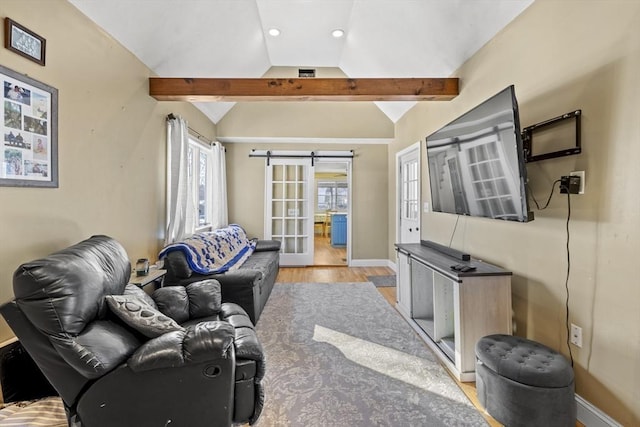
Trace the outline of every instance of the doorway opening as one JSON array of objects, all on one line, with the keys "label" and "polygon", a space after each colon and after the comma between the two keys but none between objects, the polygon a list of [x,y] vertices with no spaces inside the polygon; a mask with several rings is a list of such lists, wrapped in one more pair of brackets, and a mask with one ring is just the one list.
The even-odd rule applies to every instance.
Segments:
[{"label": "doorway opening", "polygon": [[349,249],[350,237],[351,210],[350,206],[351,202],[350,170],[351,162],[345,161],[326,161],[318,160],[314,168],[314,261],[313,266],[344,266],[349,265],[350,253]]}]

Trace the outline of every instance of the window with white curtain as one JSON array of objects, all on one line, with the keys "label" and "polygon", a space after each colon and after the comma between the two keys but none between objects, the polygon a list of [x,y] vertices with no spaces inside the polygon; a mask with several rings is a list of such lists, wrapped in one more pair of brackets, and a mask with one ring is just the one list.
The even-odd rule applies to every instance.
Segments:
[{"label": "window with white curtain", "polygon": [[219,228],[228,225],[226,182],[225,149],[218,143],[205,143],[198,137],[192,135],[186,121],[180,117],[169,115],[167,119],[167,218],[165,244],[174,243],[180,241],[196,232]]},{"label": "window with white curtain", "polygon": [[189,193],[188,197],[192,199],[196,208],[196,231],[210,228],[212,223],[211,194],[212,196],[212,178],[209,173],[212,160],[212,154],[210,149],[195,139],[190,136],[189,141],[187,164],[188,188]]}]

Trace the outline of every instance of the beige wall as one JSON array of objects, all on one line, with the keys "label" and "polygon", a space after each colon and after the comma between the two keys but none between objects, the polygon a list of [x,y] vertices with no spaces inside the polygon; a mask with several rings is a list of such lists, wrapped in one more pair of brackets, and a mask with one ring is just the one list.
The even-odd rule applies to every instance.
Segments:
[{"label": "beige wall", "polygon": [[[0,301],[12,298],[12,274],[20,263],[42,256],[96,234],[107,234],[119,240],[125,247],[132,261],[142,256],[155,260],[162,241],[165,209],[165,116],[172,111],[186,118],[192,127],[209,136],[214,137],[214,126],[195,107],[182,103],[159,103],[147,95],[149,71],[130,53],[100,30],[68,2],[61,0],[1,0],[0,18],[9,17],[44,37],[47,41],[46,66],[41,66],[0,47],[0,64],[59,89],[59,189],[0,187]],[[12,334],[3,322],[0,331],[0,342]]]},{"label": "beige wall", "polygon": [[387,260],[386,248],[388,244],[387,235],[384,231],[388,222],[387,197],[387,145],[373,144],[360,145],[354,144],[260,144],[255,145],[240,143],[226,144],[229,214],[229,220],[243,225],[250,236],[264,237],[264,218],[265,158],[249,158],[251,149],[266,150],[354,150],[354,157],[352,165],[352,226],[352,260]]},{"label": "beige wall", "polygon": [[[237,103],[217,124],[217,131],[220,137],[276,137],[299,138],[393,138],[394,132],[393,122],[372,102],[314,102],[253,102]],[[286,67],[272,67],[263,76],[271,78],[284,78],[297,77],[298,68]],[[339,68],[316,68],[317,76],[322,78],[345,77]]]},{"label": "beige wall", "polygon": [[[523,126],[529,125],[577,109],[582,109],[582,155],[531,163],[527,167],[531,189],[538,200],[545,200],[554,180],[575,170],[586,170],[586,195],[571,196],[571,230],[570,320],[583,328],[583,348],[572,347],[579,394],[624,425],[640,425],[640,285],[635,257],[640,253],[640,137],[638,121],[640,90],[637,80],[640,67],[640,1],[561,1],[539,0],[468,61],[455,75],[461,78],[461,94],[451,103],[421,103],[407,114],[396,126],[397,144],[390,147],[390,157],[399,149],[427,135],[510,84],[515,84]],[[536,221],[524,224],[464,217],[460,219],[452,246],[513,271],[513,304],[519,335],[538,340],[567,355],[565,316],[566,235],[567,199],[557,189],[548,210],[536,212]],[[456,218],[453,214],[423,213],[423,237],[448,245]],[[428,197],[428,176],[423,175],[423,193]]]},{"label": "beige wall", "polygon": [[220,137],[271,137],[306,138],[393,138],[394,129],[393,124],[375,104],[368,102],[267,102],[237,103],[223,119],[218,122],[217,131]]}]

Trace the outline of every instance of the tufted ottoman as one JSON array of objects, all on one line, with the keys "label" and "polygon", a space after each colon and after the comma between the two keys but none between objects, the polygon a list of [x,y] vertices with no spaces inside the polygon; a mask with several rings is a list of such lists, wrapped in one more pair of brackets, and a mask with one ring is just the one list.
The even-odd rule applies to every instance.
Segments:
[{"label": "tufted ottoman", "polygon": [[515,336],[498,334],[481,338],[476,345],[476,381],[477,395],[480,403],[492,417],[508,427],[517,426],[561,426],[574,427],[576,423],[576,406],[574,392],[574,374],[571,365],[561,354],[539,343]]}]

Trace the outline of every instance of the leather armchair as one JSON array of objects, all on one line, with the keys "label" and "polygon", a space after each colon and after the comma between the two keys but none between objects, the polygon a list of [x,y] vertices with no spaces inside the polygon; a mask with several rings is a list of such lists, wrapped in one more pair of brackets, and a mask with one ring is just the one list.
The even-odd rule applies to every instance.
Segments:
[{"label": "leather armchair", "polygon": [[106,236],[95,236],[44,258],[23,264],[15,271],[13,284],[15,299],[0,307],[0,311],[20,341],[61,397],[71,426],[96,427],[120,425],[151,426],[228,426],[235,422],[255,422],[260,414],[264,399],[261,381],[264,374],[264,357],[252,323],[244,310],[235,304],[220,303],[220,285],[214,280],[195,283],[185,287],[159,288],[151,297],[138,287],[128,284],[131,268],[126,252],[118,242]]}]

